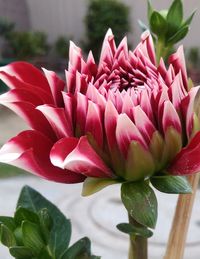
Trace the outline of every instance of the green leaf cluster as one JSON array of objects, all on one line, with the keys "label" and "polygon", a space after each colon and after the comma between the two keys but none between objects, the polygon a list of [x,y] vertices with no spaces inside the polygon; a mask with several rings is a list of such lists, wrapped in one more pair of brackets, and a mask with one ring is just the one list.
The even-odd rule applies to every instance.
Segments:
[{"label": "green leaf cluster", "polygon": [[[154,9],[150,1],[148,0],[148,21],[151,32],[154,38],[156,45],[157,57],[158,63],[160,58],[161,57],[166,58],[169,54],[175,44],[183,39],[187,34],[189,30],[195,11],[185,20],[183,16],[183,5],[182,0],[174,0],[168,10],[164,10],[158,11]],[[144,31],[145,25],[140,21],[140,25]]]},{"label": "green leaf cluster", "polygon": [[9,251],[12,256],[17,259],[92,259],[96,259],[101,258],[91,255],[91,245],[90,241],[87,237],[83,238],[70,247],[69,246],[71,235],[71,223],[62,213],[59,209],[35,190],[27,186],[25,186],[22,190],[18,201],[14,217],[10,217],[0,216],[0,239],[1,243],[9,248]]}]

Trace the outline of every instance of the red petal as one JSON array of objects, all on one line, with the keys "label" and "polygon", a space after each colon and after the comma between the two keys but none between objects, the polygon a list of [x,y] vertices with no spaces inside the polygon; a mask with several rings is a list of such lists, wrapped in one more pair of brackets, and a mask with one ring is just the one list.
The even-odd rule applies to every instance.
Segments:
[{"label": "red petal", "polygon": [[62,170],[56,167],[51,164],[49,156],[50,152],[53,142],[39,132],[35,131],[28,130],[21,133],[15,137],[11,139],[8,143],[3,146],[0,151],[0,161],[4,163],[10,164],[21,168],[31,172],[32,173],[40,176],[46,179],[58,182],[69,183],[83,182],[84,177],[75,173],[66,170]]},{"label": "red petal", "polygon": [[172,162],[170,166],[167,170],[170,174],[177,175],[187,175],[195,173],[198,173],[200,170],[200,155],[199,157],[200,151],[200,132],[198,132],[192,139],[190,143],[178,153]]}]

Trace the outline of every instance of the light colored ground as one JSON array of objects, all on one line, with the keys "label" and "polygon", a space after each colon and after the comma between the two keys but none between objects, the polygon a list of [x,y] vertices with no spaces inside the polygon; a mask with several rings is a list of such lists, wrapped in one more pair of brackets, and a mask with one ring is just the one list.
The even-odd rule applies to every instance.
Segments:
[{"label": "light colored ground", "polygon": [[[119,223],[127,221],[126,213],[120,202],[119,193],[119,186],[113,186],[106,189],[99,193],[87,198],[81,198],[81,184],[75,185],[66,185],[53,183],[29,176],[30,177],[18,177],[0,180],[0,215],[13,215],[17,198],[22,187],[26,184],[30,185],[52,201],[71,219],[73,226],[73,233],[72,242],[84,236],[88,236],[92,241],[92,246],[94,254],[101,255],[103,259],[126,259],[128,239],[125,235],[116,230],[115,226]],[[161,259],[163,255],[166,242],[176,201],[177,196],[157,193],[159,202],[159,217],[154,236],[150,240],[150,247],[149,249],[150,259]],[[189,232],[188,242],[184,259],[200,259],[200,208],[199,204],[200,198],[200,192],[198,192]],[[15,116],[10,113],[4,111],[0,111],[0,130],[1,134],[0,143],[4,143],[8,139],[16,134],[23,129],[25,129],[24,123]],[[11,259],[6,248],[0,245],[0,259]]]}]

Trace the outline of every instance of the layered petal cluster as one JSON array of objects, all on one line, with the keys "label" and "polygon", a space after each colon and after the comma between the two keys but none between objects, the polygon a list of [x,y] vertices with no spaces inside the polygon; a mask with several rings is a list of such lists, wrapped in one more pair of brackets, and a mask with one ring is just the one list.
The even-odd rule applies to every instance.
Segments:
[{"label": "layered petal cluster", "polygon": [[129,51],[126,38],[125,37],[117,47],[110,29],[106,35],[103,44],[99,64],[95,62],[91,51],[86,59],[84,59],[81,49],[71,42],[69,57],[69,65],[66,71],[66,82],[60,79],[54,72],[43,69],[43,73],[30,64],[23,62],[16,62],[0,68],[0,78],[10,87],[10,91],[0,96],[0,103],[11,109],[25,120],[30,125],[31,130],[25,131],[10,140],[0,149],[0,161],[18,166],[50,180],[69,183],[81,182],[87,177],[122,179],[129,181],[144,179],[154,174],[165,173],[180,175],[195,173],[200,170],[200,159],[198,155],[200,150],[199,113],[195,106],[197,100],[199,87],[189,88],[186,71],[183,50],[181,46],[170,58],[168,68],[161,59],[160,64],[156,64],[155,52],[152,39],[148,31],[142,34],[141,41],[134,51]]}]

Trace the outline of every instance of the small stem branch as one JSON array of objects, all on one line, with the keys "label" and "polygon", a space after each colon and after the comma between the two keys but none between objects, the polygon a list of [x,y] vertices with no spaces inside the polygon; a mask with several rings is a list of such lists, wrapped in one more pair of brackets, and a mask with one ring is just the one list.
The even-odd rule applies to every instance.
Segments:
[{"label": "small stem branch", "polygon": [[[138,236],[134,236],[136,237],[130,237],[129,257],[129,259],[147,259],[148,257],[148,251],[147,247],[148,243],[147,242],[147,238],[142,237]],[[134,226],[138,227],[142,226],[134,220],[130,215],[129,217],[129,223]]]},{"label": "small stem branch", "polygon": [[193,206],[196,192],[198,187],[198,183],[200,178],[200,174],[196,174],[196,175],[189,176],[188,178],[193,189],[193,193],[191,194],[180,194],[178,200],[175,213],[171,230],[168,241],[166,253],[164,259],[182,259],[184,254],[184,250],[187,236],[188,229],[192,211]]}]

